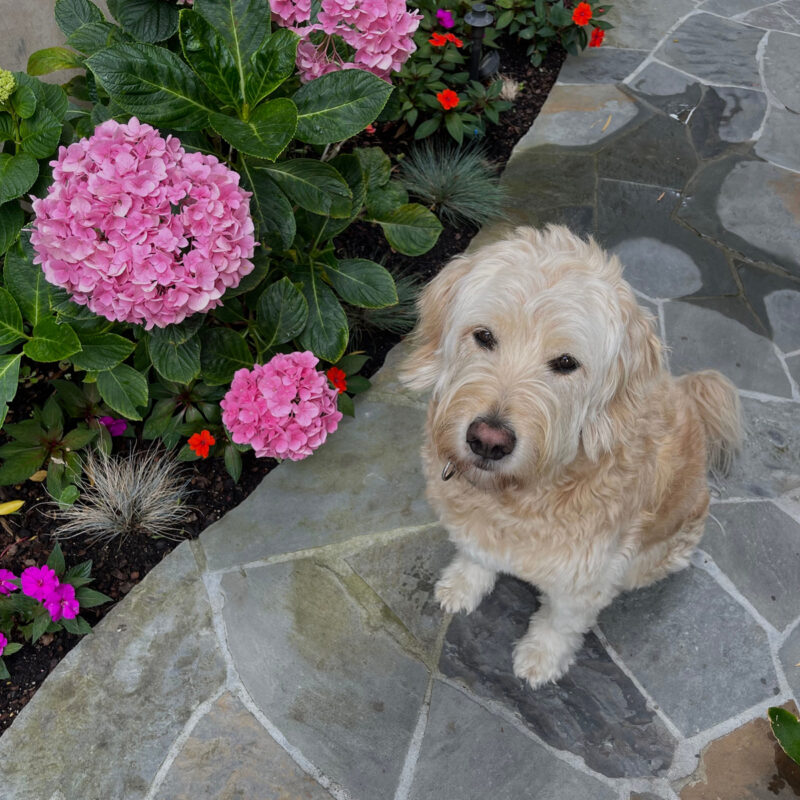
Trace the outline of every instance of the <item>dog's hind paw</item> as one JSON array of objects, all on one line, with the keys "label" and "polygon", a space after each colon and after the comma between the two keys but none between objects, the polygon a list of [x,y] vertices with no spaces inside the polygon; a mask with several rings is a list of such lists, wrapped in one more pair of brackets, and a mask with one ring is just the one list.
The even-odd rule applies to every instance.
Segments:
[{"label": "dog's hind paw", "polygon": [[566,673],[574,659],[575,651],[563,637],[553,631],[544,635],[540,632],[529,633],[518,641],[514,649],[513,660],[513,670],[516,677],[527,680],[533,690],[548,683],[556,681]]}]

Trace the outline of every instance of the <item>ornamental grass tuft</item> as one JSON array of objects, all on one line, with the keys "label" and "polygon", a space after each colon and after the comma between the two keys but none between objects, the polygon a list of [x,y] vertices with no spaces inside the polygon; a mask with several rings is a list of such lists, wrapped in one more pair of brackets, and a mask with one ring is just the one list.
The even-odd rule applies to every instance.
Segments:
[{"label": "ornamental grass tuft", "polygon": [[433,210],[443,221],[455,225],[470,223],[479,226],[492,219],[502,217],[505,192],[499,184],[496,170],[487,160],[485,152],[481,147],[473,145],[463,148],[455,144],[441,145],[427,142],[414,148],[410,154],[401,164],[399,179],[407,191]]},{"label": "ornamental grass tuft", "polygon": [[100,451],[91,451],[84,459],[84,474],[79,484],[80,498],[74,505],[58,510],[60,522],[53,535],[61,539],[84,537],[90,542],[100,541],[107,542],[136,535],[177,540],[184,538],[182,528],[194,510],[187,502],[189,491],[186,473],[175,460],[156,448],[131,452],[126,456],[110,456]]}]

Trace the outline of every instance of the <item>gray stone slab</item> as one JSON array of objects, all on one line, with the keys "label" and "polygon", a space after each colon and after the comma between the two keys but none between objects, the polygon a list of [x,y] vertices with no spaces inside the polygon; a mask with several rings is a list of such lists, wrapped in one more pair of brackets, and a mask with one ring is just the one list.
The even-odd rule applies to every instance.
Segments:
[{"label": "gray stone slab", "polygon": [[215,636],[207,595],[188,542],[184,543],[159,564],[57,666],[0,741],[0,779],[4,800],[31,800],[35,798],[143,798],[169,749],[198,705],[215,693],[225,680],[226,670]]},{"label": "gray stone slab", "polygon": [[533,691],[527,683],[515,677],[512,670],[512,646],[526,631],[530,616],[537,606],[535,591],[528,584],[503,576],[494,590],[471,615],[455,615],[448,630],[439,666],[443,673],[465,685],[476,694],[496,701],[521,718],[522,722],[547,743],[559,749],[568,750],[580,756],[590,768],[612,777],[661,775],[670,765],[675,743],[665,726],[650,709],[634,685],[610,658],[593,634],[587,635],[576,662],[561,680]]},{"label": "gray stone slab", "polygon": [[800,33],[800,23],[783,8],[779,5],[772,5],[757,9],[749,13],[742,18],[743,22],[770,30],[781,31],[795,34]]},{"label": "gray stone slab", "polygon": [[684,735],[690,736],[721,722],[771,696],[777,683],[764,630],[706,573],[696,568],[689,568],[645,589],[624,594],[600,615],[600,626],[610,643],[639,681]]},{"label": "gray stone slab", "polygon": [[667,3],[662,0],[615,0],[606,18],[616,27],[608,31],[603,45],[624,48],[641,48],[652,49],[676,22],[695,8],[693,0],[671,0]]},{"label": "gray stone slab", "polygon": [[655,57],[676,68],[696,76],[707,83],[728,84],[757,88],[761,87],[757,58],[758,46],[765,32],[710,14],[700,13],[691,16],[680,25],[655,52]]},{"label": "gray stone slab", "polygon": [[386,356],[383,366],[371,379],[371,387],[368,393],[363,398],[374,402],[384,401],[396,404],[426,406],[430,398],[430,391],[420,392],[408,388],[402,384],[398,376],[398,372],[403,361],[410,353],[411,347],[407,338],[393,347]]},{"label": "gray stone slab", "polygon": [[670,362],[673,372],[680,374],[703,369],[719,369],[740,388],[783,397],[791,397],[791,386],[769,339],[758,335],[740,323],[714,310],[690,303],[669,302],[664,304],[666,338],[670,351]]},{"label": "gray stone slab", "polygon": [[681,190],[697,168],[697,158],[690,142],[684,124],[660,113],[648,115],[643,112],[641,116],[641,124],[632,124],[615,136],[603,141],[602,149],[597,156],[597,172],[600,177],[652,185]]},{"label": "gray stone slab", "polygon": [[800,560],[800,524],[770,502],[718,504],[713,507],[712,513],[722,526],[709,522],[701,546],[714,560],[742,593],[765,618],[778,629],[782,630],[800,615],[800,571],[796,568]]},{"label": "gray stone slab", "polygon": [[679,192],[660,187],[605,180],[600,180],[598,190],[598,221],[596,237],[601,244],[619,255],[625,268],[625,278],[637,289],[650,296],[660,298],[694,295],[712,296],[737,293],[738,288],[724,254],[715,246],[674,220],[673,213],[680,200]]},{"label": "gray stone slab", "polygon": [[800,113],[773,107],[769,111],[763,131],[754,151],[761,157],[779,166],[795,171],[800,173]]},{"label": "gray stone slab", "polygon": [[389,405],[365,401],[357,404],[355,418],[345,418],[323,446],[305,461],[284,463],[270,474],[245,501],[203,532],[200,539],[212,570],[262,559],[268,556],[343,541],[358,535],[433,522],[435,516],[425,500],[419,453],[425,417],[424,409]]},{"label": "gray stone slab", "polygon": [[552,89],[533,126],[517,143],[516,149],[520,150],[545,145],[568,147],[580,147],[595,144],[619,131],[637,117],[637,107],[633,99],[611,84],[587,85],[562,85],[557,83]]},{"label": "gray stone slab", "polygon": [[270,798],[292,800],[331,800],[331,795],[306,774],[272,738],[235,696],[225,692],[194,728],[170,767],[158,793],[158,797],[171,800],[197,800],[202,797],[223,800]]},{"label": "gray stone slab", "polygon": [[756,260],[772,261],[800,277],[800,175],[760,161],[754,161],[738,157],[722,158],[701,169],[687,188],[685,200],[678,215],[700,233],[716,240],[728,247]]},{"label": "gray stone slab", "polygon": [[429,649],[434,645],[444,617],[438,603],[433,596],[434,586],[442,570],[451,560],[455,551],[444,530],[437,528],[360,551],[347,559],[355,571],[372,587],[385,603],[420,642]]},{"label": "gray stone slab", "polygon": [[702,97],[702,83],[680,72],[657,62],[651,62],[628,84],[635,93],[673,118],[685,123]]},{"label": "gray stone slab", "polygon": [[525,797],[540,800],[562,800],[566,798],[590,798],[594,800],[614,800],[617,796],[613,789],[594,778],[571,767],[503,720],[491,714],[461,692],[438,681],[434,686],[428,720],[412,785],[408,796],[410,800],[456,800],[520,800]]},{"label": "gray stone slab", "polygon": [[783,669],[790,687],[796,699],[800,696],[800,656],[800,626],[796,626],[781,648],[780,653],[780,657]]},{"label": "gray stone slab", "polygon": [[698,7],[703,11],[708,11],[721,16],[730,17],[736,16],[747,12],[755,8],[765,5],[765,0],[707,0]]},{"label": "gray stone slab", "polygon": [[800,417],[800,403],[764,402],[748,398],[742,398],[742,411],[746,433],[742,451],[737,458],[729,475],[718,484],[719,495],[724,498],[737,497],[758,497],[767,498],[796,493],[800,487],[800,432],[796,423]]},{"label": "gray stone slab", "polygon": [[596,187],[596,174],[594,156],[588,153],[580,153],[573,150],[550,147],[538,147],[530,149],[515,151],[503,172],[501,183],[507,193],[504,209],[510,224],[542,225],[556,217],[576,216],[581,219],[592,218]]},{"label": "gray stone slab", "polygon": [[767,108],[765,93],[756,90],[722,87],[706,87],[702,99],[689,120],[689,126],[693,144],[698,154],[705,159],[714,158],[726,152],[736,150],[730,145],[751,141],[763,122]]},{"label": "gray stone slab", "polygon": [[800,281],[789,279],[749,264],[738,262],[736,266],[748,301],[763,323],[773,341],[785,352],[791,352],[800,349]]},{"label": "gray stone slab", "polygon": [[558,84],[578,84],[617,83],[622,81],[636,69],[648,55],[650,51],[638,49],[632,50],[605,46],[598,48],[586,48],[581,54],[568,56],[558,75]]},{"label": "gray stone slab", "polygon": [[349,593],[331,570],[306,559],[224,574],[221,585],[228,646],[240,678],[253,700],[294,746],[353,797],[376,798],[393,796],[423,701],[428,679],[426,668],[408,656]]},{"label": "gray stone slab", "polygon": [[791,34],[772,32],[769,36],[763,59],[764,82],[768,90],[785,106],[796,113],[800,113],[800,84],[797,80],[796,66],[800,61],[800,38]]},{"label": "gray stone slab", "polygon": [[786,363],[792,377],[797,385],[800,386],[800,354],[795,356],[786,358]]}]

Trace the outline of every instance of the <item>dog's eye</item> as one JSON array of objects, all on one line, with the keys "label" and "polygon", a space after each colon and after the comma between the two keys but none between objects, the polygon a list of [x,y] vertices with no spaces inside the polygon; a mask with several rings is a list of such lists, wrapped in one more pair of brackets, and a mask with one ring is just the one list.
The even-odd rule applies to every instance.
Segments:
[{"label": "dog's eye", "polygon": [[574,357],[568,354],[562,354],[562,355],[550,361],[549,366],[552,371],[563,374],[570,373],[577,369],[580,365]]},{"label": "dog's eye", "polygon": [[492,350],[496,345],[496,340],[491,332],[486,329],[479,329],[473,332],[473,337],[480,346],[485,349]]}]

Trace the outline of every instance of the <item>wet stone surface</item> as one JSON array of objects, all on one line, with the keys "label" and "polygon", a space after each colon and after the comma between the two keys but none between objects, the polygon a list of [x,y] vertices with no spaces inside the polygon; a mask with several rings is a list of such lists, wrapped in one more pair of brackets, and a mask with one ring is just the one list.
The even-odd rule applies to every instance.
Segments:
[{"label": "wet stone surface", "polygon": [[707,573],[695,568],[689,568],[649,587],[621,595],[600,616],[600,626],[612,646],[649,693],[684,735],[693,735],[771,696],[777,684],[764,631],[747,614]]},{"label": "wet stone surface", "polygon": [[714,505],[712,512],[723,528],[709,521],[701,545],[739,590],[772,625],[780,631],[800,616],[800,572],[796,567],[800,560],[800,524],[770,502]]},{"label": "wet stone surface", "polygon": [[672,760],[674,741],[662,722],[647,707],[644,699],[609,657],[593,634],[588,634],[576,662],[559,682],[532,691],[527,684],[514,676],[511,666],[513,643],[525,633],[531,614],[537,606],[536,592],[529,584],[504,576],[492,592],[471,615],[455,615],[448,630],[439,666],[443,674],[465,685],[478,695],[495,701],[520,718],[525,725],[550,745],[577,753],[593,769],[610,776],[658,775],[666,771]]},{"label": "wet stone surface", "polygon": [[564,797],[615,800],[615,794],[611,788],[588,776],[573,769],[507,722],[488,712],[457,690],[438,681],[434,686],[428,721],[414,780],[409,795],[410,800],[440,800],[444,798],[457,798],[461,800],[518,800],[523,797],[534,797],[538,800],[553,800]]},{"label": "wet stone surface", "polygon": [[225,574],[221,585],[224,601],[223,613],[229,648],[242,682],[259,708],[319,769],[360,797],[385,797],[393,795],[425,694],[429,674],[421,664],[408,656],[365,610],[330,569],[307,560]]}]

